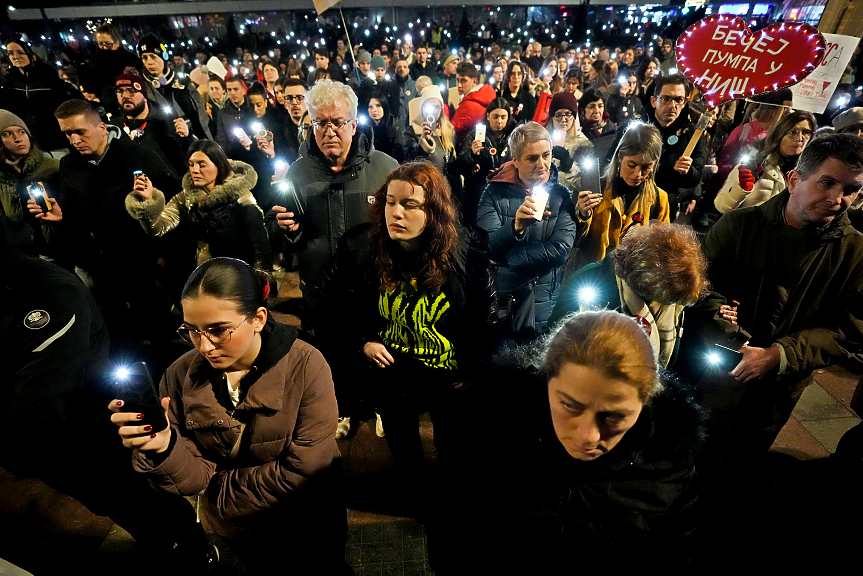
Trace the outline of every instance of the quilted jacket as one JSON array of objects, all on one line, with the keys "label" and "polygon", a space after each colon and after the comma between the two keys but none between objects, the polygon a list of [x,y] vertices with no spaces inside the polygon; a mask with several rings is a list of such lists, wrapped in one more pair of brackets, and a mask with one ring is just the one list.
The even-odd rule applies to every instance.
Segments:
[{"label": "quilted jacket", "polygon": [[489,234],[491,257],[497,268],[498,288],[502,294],[520,293],[518,299],[523,295],[534,299],[534,330],[541,332],[553,309],[563,276],[565,264],[574,244],[576,233],[576,224],[572,216],[574,208],[569,190],[558,182],[556,169],[552,169],[552,174],[545,186],[549,196],[547,208],[552,214],[535,225],[528,228],[520,238],[514,231],[515,215],[529,192],[519,178],[514,162],[508,162],[492,174],[479,202],[477,224]]}]

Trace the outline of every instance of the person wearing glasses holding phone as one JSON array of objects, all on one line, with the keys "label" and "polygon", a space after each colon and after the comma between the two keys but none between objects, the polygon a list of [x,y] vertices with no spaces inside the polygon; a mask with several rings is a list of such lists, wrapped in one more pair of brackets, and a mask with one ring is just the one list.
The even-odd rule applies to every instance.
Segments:
[{"label": "person wearing glasses holding phone", "polygon": [[[305,216],[300,221],[296,214],[278,202],[267,215],[268,229],[274,239],[279,238],[296,248],[299,263],[301,289],[316,283],[337,251],[338,244],[345,231],[369,221],[369,206],[374,203],[375,193],[398,164],[393,158],[375,149],[373,143],[362,133],[357,131],[358,97],[347,85],[329,80],[322,80],[308,91],[305,100],[312,123],[312,135],[301,144],[299,159],[290,166],[285,181],[304,208]],[[340,374],[337,369],[334,375],[341,414],[340,438],[350,431],[350,416],[355,404],[350,374]],[[316,337],[321,338],[325,357],[329,354],[326,345],[328,338],[327,329],[333,330],[338,327],[314,326]]]},{"label": "person wearing glasses holding phone", "polygon": [[288,116],[286,136],[287,144],[286,160],[292,164],[299,156],[299,149],[301,144],[305,139],[302,129],[306,126],[304,120],[307,116],[308,109],[305,100],[308,87],[302,80],[291,78],[283,80],[282,86],[284,103]]},{"label": "person wearing glasses holding phone", "polygon": [[159,387],[161,402],[170,426],[157,432],[133,412],[124,412],[122,399],[108,404],[124,445],[132,450],[132,466],[159,491],[182,496],[200,496],[199,510],[209,526],[230,545],[255,574],[265,574],[288,566],[298,574],[351,574],[344,560],[347,523],[346,511],[340,495],[341,475],[340,453],[335,442],[337,406],[329,367],[319,351],[301,339],[295,328],[275,322],[266,308],[270,285],[266,274],[235,258],[213,258],[193,271],[182,292],[183,323],[177,332],[194,347],[167,368]]},{"label": "person wearing glasses holding phone", "polygon": [[785,116],[772,127],[765,138],[754,145],[752,150],[747,151],[747,159],[739,162],[729,174],[723,186],[717,194],[714,204],[718,211],[723,214],[735,208],[760,205],[783,191],[787,187],[786,174],[796,167],[799,156],[811,140],[817,126],[815,118],[810,112],[796,111]]}]

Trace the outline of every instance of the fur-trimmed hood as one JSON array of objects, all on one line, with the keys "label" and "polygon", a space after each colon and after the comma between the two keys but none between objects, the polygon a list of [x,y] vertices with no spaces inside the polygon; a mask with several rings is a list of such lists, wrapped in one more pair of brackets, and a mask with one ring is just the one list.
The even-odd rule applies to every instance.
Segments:
[{"label": "fur-trimmed hood", "polygon": [[257,182],[258,176],[255,170],[248,164],[239,161],[229,160],[232,173],[222,184],[216,185],[212,191],[208,193],[204,190],[194,186],[191,176],[188,172],[183,176],[182,183],[183,191],[187,197],[187,201],[192,205],[197,204],[202,209],[206,210],[222,205],[234,203],[253,189]]}]

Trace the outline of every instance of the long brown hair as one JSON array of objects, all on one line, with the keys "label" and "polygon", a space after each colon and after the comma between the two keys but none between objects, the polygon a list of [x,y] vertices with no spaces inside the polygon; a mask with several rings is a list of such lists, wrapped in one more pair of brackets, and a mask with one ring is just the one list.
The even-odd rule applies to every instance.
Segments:
[{"label": "long brown hair", "polygon": [[454,251],[458,243],[457,215],[448,181],[436,167],[426,161],[416,161],[401,165],[390,173],[383,184],[375,194],[375,200],[370,209],[371,230],[369,235],[375,258],[375,265],[381,281],[381,291],[394,290],[405,278],[395,267],[391,253],[394,243],[390,238],[386,223],[385,210],[388,185],[395,180],[423,188],[425,198],[422,208],[426,217],[425,228],[421,236],[424,240],[422,255],[423,267],[418,281],[434,294],[438,294],[453,269]]}]

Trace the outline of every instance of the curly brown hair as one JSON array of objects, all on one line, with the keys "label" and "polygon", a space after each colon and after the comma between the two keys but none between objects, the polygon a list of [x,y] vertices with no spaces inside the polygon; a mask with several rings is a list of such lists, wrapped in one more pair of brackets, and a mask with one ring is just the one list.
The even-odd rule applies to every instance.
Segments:
[{"label": "curly brown hair", "polygon": [[647,226],[633,227],[621,241],[613,256],[616,275],[627,282],[632,289],[647,302],[658,302],[664,305],[677,304],[692,305],[708,290],[707,263],[695,233],[691,228],[675,224],[653,221]]},{"label": "curly brown hair", "polygon": [[408,279],[402,271],[397,270],[392,257],[394,242],[390,237],[387,226],[385,213],[387,190],[392,181],[402,181],[422,188],[425,198],[422,207],[426,217],[425,227],[421,235],[424,242],[422,257],[424,265],[418,279],[429,291],[438,294],[453,269],[454,251],[458,244],[457,212],[452,199],[451,190],[447,180],[436,167],[425,161],[416,161],[404,164],[392,171],[375,194],[370,210],[371,229],[369,233],[372,249],[375,254],[375,263],[380,279],[382,292],[395,289],[400,282]]}]

